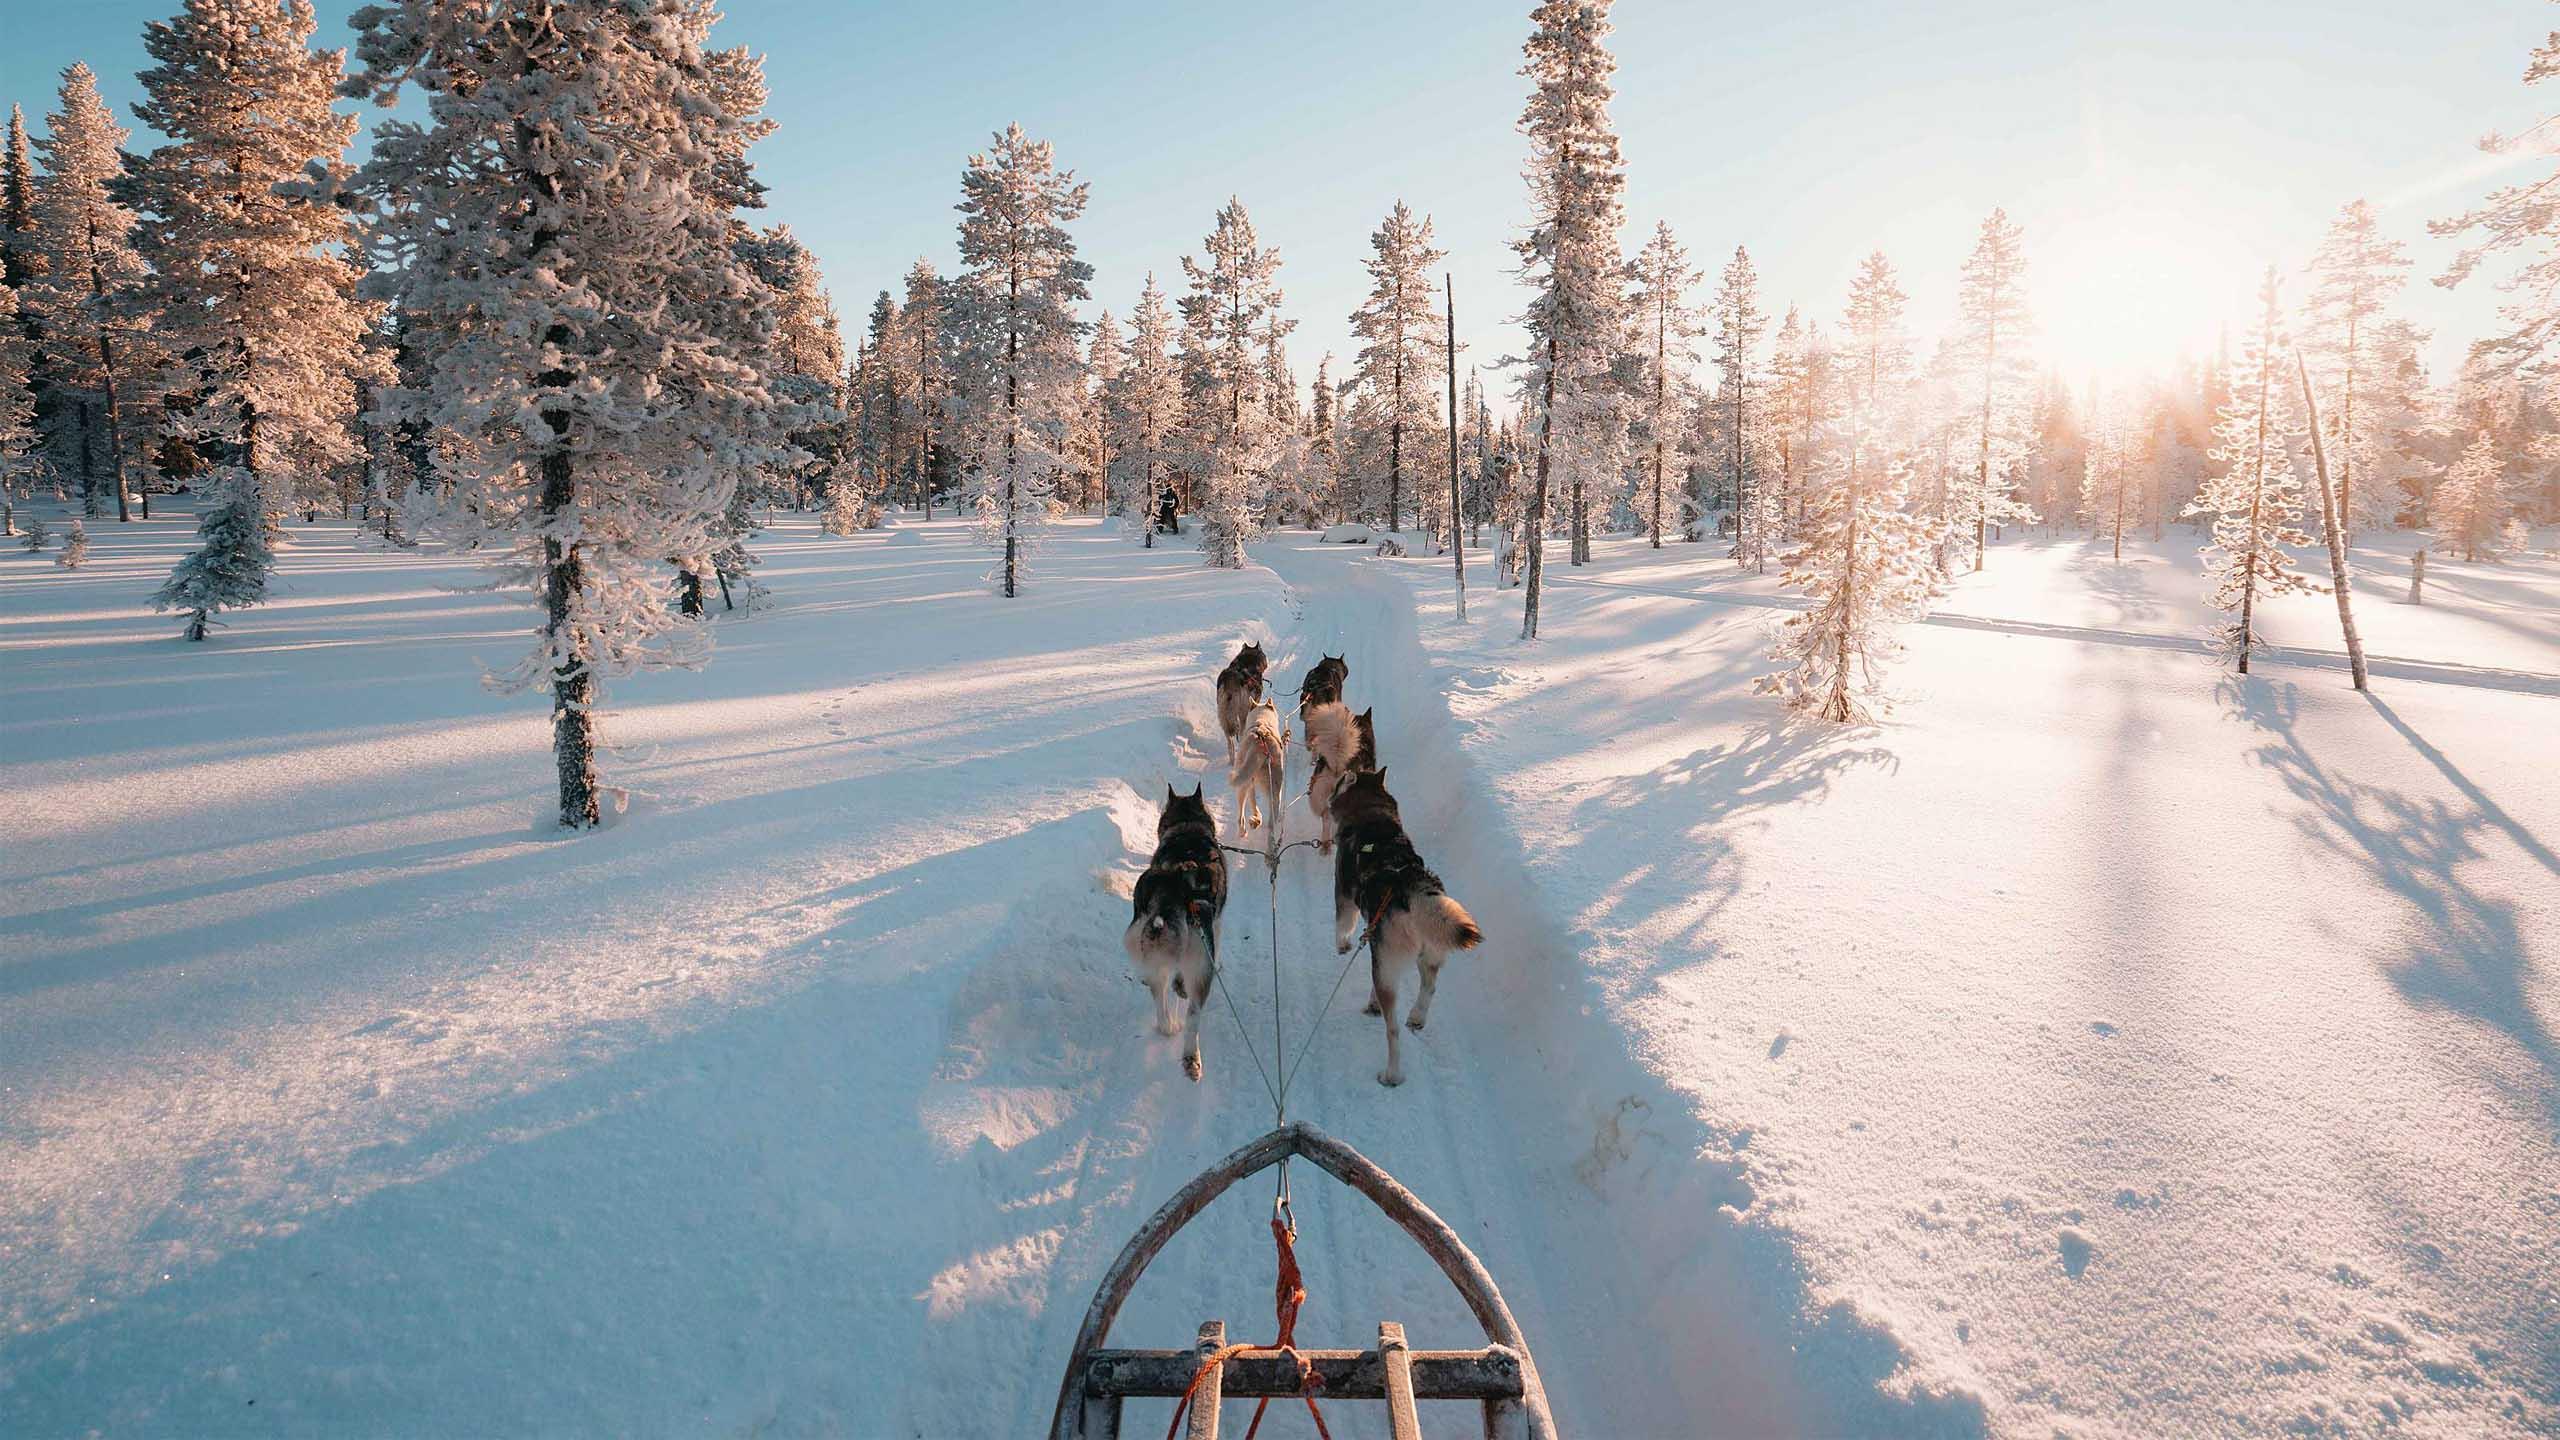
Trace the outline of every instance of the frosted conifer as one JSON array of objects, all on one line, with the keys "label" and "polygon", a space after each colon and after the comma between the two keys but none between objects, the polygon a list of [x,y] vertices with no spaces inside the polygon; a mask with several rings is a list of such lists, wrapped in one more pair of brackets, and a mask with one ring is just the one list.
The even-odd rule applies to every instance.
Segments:
[{"label": "frosted conifer", "polygon": [[114,123],[88,67],[76,63],[63,72],[59,112],[49,118],[49,134],[36,146],[45,163],[33,210],[33,242],[42,258],[38,274],[20,298],[41,324],[44,369],[55,392],[57,422],[67,427],[86,507],[96,514],[103,488],[111,485],[119,520],[130,519],[126,497],[127,409],[136,376],[140,326],[135,289],[146,269],[132,245],[133,213],[113,197],[125,175],[121,147],[130,132]]},{"label": "frosted conifer", "polygon": [[[1400,530],[1403,507],[1409,495],[1418,505],[1428,477],[1416,463],[1419,443],[1437,430],[1439,408],[1436,399],[1448,361],[1432,270],[1447,254],[1432,245],[1432,224],[1427,215],[1418,220],[1400,199],[1371,237],[1372,252],[1363,262],[1371,281],[1371,291],[1350,317],[1351,332],[1363,342],[1355,361],[1354,379],[1380,396],[1387,435],[1386,492],[1375,500],[1390,532]],[[1409,473],[1417,477],[1412,487],[1406,484]]]},{"label": "frosted conifer", "polygon": [[979,541],[1001,549],[995,576],[1005,597],[1018,596],[1032,549],[1051,521],[1070,428],[1082,403],[1079,344],[1084,328],[1073,307],[1087,296],[1091,267],[1079,259],[1065,227],[1082,213],[1088,188],[1054,165],[1054,148],[1012,125],[996,136],[990,151],[972,155],[963,176],[959,248],[963,269],[950,286],[949,323],[960,342],[961,368],[957,409],[969,449]]},{"label": "frosted conifer", "polygon": [[2303,499],[2287,440],[2288,390],[2279,371],[2283,349],[2276,269],[2270,265],[2261,285],[2261,315],[2229,377],[2230,395],[2219,416],[2211,457],[2225,468],[2209,478],[2186,514],[2213,516],[2213,539],[2205,549],[2211,602],[2235,617],[2217,632],[2218,647],[2234,657],[2239,674],[2249,673],[2250,654],[2258,644],[2254,612],[2259,597],[2324,588],[2295,569],[2285,547],[2313,543],[2297,526]]},{"label": "frosted conifer", "polygon": [[1260,533],[1276,428],[1270,417],[1264,368],[1255,350],[1275,328],[1284,334],[1290,323],[1279,319],[1278,252],[1260,245],[1245,207],[1231,196],[1204,242],[1202,258],[1181,261],[1191,287],[1180,303],[1185,320],[1183,365],[1189,378],[1191,431],[1200,471],[1201,548],[1213,568],[1242,568],[1246,544]]},{"label": "frosted conifer", "polygon": [[735,135],[752,121],[725,108],[726,80],[703,47],[713,12],[698,0],[577,0],[469,5],[400,0],[355,11],[360,68],[346,90],[390,108],[411,85],[424,93],[415,119],[382,120],[360,184],[375,206],[375,281],[417,333],[418,375],[402,377],[401,412],[454,447],[440,465],[454,495],[438,517],[453,541],[500,557],[506,575],[532,587],[543,615],[532,650],[492,683],[550,690],[562,824],[589,827],[600,819],[596,721],[604,681],[648,665],[699,662],[709,637],[669,612],[658,581],[667,556],[704,555],[741,477],[781,445],[760,368],[770,344],[742,345],[767,294],[734,251]]}]

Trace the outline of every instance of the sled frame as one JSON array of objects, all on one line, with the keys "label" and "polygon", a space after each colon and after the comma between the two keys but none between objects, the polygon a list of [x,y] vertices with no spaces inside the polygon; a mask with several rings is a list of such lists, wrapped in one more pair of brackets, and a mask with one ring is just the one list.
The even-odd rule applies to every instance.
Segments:
[{"label": "sled frame", "polygon": [[[1108,1349],[1102,1342],[1145,1269],[1176,1233],[1237,1181],[1298,1155],[1373,1202],[1433,1259],[1475,1316],[1489,1344],[1473,1351],[1409,1349],[1400,1324],[1381,1323],[1377,1348],[1366,1350],[1295,1350],[1321,1380],[1320,1397],[1386,1400],[1392,1433],[1399,1440],[1419,1434],[1413,1406],[1420,1400],[1472,1401],[1481,1404],[1487,1440],[1556,1440],[1557,1432],[1526,1340],[1489,1272],[1445,1222],[1368,1157],[1305,1123],[1294,1121],[1244,1146],[1185,1185],[1140,1227],[1106,1271],[1083,1320],[1062,1381],[1049,1433],[1052,1440],[1119,1440],[1124,1399],[1180,1397],[1206,1358],[1226,1344],[1223,1321],[1204,1322],[1196,1347],[1183,1349]],[[1196,1440],[1216,1440],[1220,1398],[1296,1397],[1302,1393],[1298,1366],[1284,1351],[1256,1349],[1235,1354],[1203,1375],[1194,1394],[1189,1433]]]}]

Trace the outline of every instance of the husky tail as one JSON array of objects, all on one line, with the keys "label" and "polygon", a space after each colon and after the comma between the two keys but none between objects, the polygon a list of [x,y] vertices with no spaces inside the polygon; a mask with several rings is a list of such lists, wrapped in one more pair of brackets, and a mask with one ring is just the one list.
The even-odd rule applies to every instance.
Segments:
[{"label": "husky tail", "polygon": [[1351,715],[1346,706],[1336,702],[1312,706],[1304,716],[1306,747],[1337,771],[1345,767],[1355,751],[1356,742]]},{"label": "husky tail", "polygon": [[1427,948],[1440,952],[1471,949],[1483,942],[1484,934],[1468,911],[1455,899],[1444,893],[1417,897],[1410,905],[1409,918],[1415,934]]}]

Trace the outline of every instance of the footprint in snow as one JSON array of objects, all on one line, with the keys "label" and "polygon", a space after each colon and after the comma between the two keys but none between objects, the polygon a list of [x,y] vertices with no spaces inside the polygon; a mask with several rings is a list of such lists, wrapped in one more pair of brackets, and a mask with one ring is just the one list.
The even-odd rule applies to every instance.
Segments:
[{"label": "footprint in snow", "polygon": [[2094,1255],[2094,1245],[2077,1229],[2066,1227],[2059,1232],[2058,1238],[2061,1261],[2067,1276],[2076,1280],[2084,1273]]},{"label": "footprint in snow", "polygon": [[2100,1037],[2113,1038],[2118,1032],[2118,1028],[2113,1022],[2101,1021],[2090,1021],[2090,1029]]}]

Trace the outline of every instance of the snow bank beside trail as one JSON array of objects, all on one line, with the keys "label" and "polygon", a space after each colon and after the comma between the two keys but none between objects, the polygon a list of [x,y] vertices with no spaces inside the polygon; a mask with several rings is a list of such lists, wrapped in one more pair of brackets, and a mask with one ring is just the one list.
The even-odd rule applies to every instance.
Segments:
[{"label": "snow bank beside trail", "polygon": [[[1530,889],[1568,916],[1604,1015],[1703,1135],[1728,1139],[1753,1199],[1745,1225],[1798,1255],[1816,1314],[1855,1314],[1888,1330],[1921,1388],[1979,1396],[1997,1433],[2536,1433],[2560,1424],[2560,1253],[2545,1243],[2560,1196],[2560,790],[2546,783],[2555,700],[2489,685],[2380,682],[2368,701],[2327,671],[2288,669],[2237,682],[2179,650],[2029,628],[1913,626],[1893,724],[1849,731],[1787,723],[1748,684],[1764,668],[1773,611],[1689,597],[1770,592],[1716,557],[1605,544],[1597,572],[1552,571],[1543,641],[1519,647],[1517,594],[1473,593],[1474,625],[1453,624],[1443,565],[1362,562],[1405,578],[1493,808],[1518,830]],[[2061,566],[2046,597],[2011,574],[2019,620],[2074,613],[2086,570]],[[2553,670],[2552,635],[2523,615],[2522,649],[2471,655]],[[2448,593],[2442,634],[2513,628]],[[2554,585],[2560,568],[2534,561],[2490,578],[2532,593]]]},{"label": "snow bank beside trail", "polygon": [[[1594,939],[1571,920],[1577,900],[1548,886],[1526,860],[1524,817],[1507,807],[1460,712],[1501,674],[1425,654],[1410,595],[1393,570],[1365,556],[1278,541],[1258,553],[1291,584],[1304,608],[1298,635],[1303,652],[1348,654],[1352,705],[1376,705],[1388,781],[1425,856],[1488,932],[1486,946],[1450,961],[1428,1030],[1406,1047],[1411,1080],[1380,1108],[1459,1097],[1455,1120],[1474,1136],[1463,1159],[1464,1190],[1508,1198],[1507,1217],[1523,1230],[1480,1248],[1527,1327],[1561,1423],[1576,1434],[1611,1435],[1884,1433],[1959,1436],[1982,1432],[1982,1402],[1959,1385],[1917,1382],[1892,1338],[1852,1304],[1813,1302],[1791,1247],[1756,1220],[1755,1188],[1741,1164],[1750,1133],[1702,1121],[1641,1057],[1640,1040],[1611,1017],[1601,979],[1586,962]],[[1431,1172],[1406,1173],[1409,1158],[1390,1142],[1370,1150],[1436,1205]],[[1349,1097],[1346,1137],[1360,1144],[1373,1087]],[[1356,1057],[1375,1064],[1378,1021],[1363,1018],[1353,1032]]]}]

